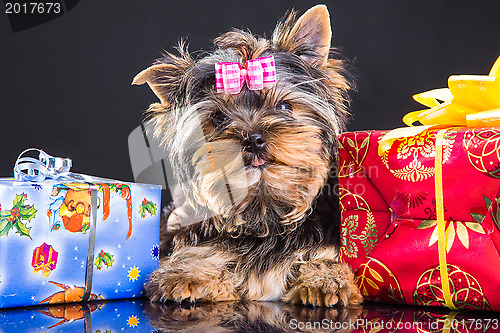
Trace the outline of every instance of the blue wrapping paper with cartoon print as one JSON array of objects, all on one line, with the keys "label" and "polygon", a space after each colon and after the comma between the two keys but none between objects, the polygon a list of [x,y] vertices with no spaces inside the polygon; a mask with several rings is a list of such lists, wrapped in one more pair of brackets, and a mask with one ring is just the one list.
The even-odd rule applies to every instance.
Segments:
[{"label": "blue wrapping paper with cartoon print", "polygon": [[56,180],[46,180],[35,182],[17,180],[13,178],[0,178],[0,307],[11,307],[101,299],[115,299],[139,297],[143,295],[144,284],[151,272],[158,267],[159,247],[159,226],[161,186],[130,183],[75,174]]}]

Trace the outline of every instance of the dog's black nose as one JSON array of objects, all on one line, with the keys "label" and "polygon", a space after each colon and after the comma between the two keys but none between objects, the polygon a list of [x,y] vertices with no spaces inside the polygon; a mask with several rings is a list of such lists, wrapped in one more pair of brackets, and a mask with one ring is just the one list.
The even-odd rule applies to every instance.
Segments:
[{"label": "dog's black nose", "polygon": [[253,153],[257,154],[263,152],[265,148],[266,142],[264,138],[261,134],[252,134],[243,140],[243,145],[246,150]]}]

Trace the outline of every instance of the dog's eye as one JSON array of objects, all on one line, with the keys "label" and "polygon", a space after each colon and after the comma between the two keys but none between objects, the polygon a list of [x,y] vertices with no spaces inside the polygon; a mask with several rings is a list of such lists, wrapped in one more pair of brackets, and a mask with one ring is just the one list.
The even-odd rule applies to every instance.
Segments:
[{"label": "dog's eye", "polygon": [[292,106],[291,104],[287,102],[282,101],[277,103],[274,109],[277,111],[292,111]]},{"label": "dog's eye", "polygon": [[221,125],[228,120],[228,119],[224,113],[220,111],[216,111],[212,116],[212,123],[215,128],[219,127]]}]

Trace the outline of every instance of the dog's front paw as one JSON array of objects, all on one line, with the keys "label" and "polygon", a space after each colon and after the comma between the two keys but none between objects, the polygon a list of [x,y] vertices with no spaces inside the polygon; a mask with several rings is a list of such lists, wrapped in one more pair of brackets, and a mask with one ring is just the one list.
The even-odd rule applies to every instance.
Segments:
[{"label": "dog's front paw", "polygon": [[195,257],[191,251],[184,251],[181,256],[178,252],[174,257],[169,257],[160,262],[160,267],[156,271],[152,273],[146,286],[146,295],[154,302],[163,302],[170,300],[180,302],[187,300],[194,302],[198,300],[203,301],[228,301],[237,299],[237,293],[235,289],[233,280],[229,272],[219,263],[216,266],[213,252],[203,252],[207,255]]},{"label": "dog's front paw", "polygon": [[286,302],[297,304],[307,304],[317,306],[326,306],[330,307],[337,304],[347,306],[359,306],[363,299],[358,288],[354,283],[354,276],[350,268],[345,264],[319,260],[308,262],[300,267],[300,275],[290,289],[283,299]]},{"label": "dog's front paw", "polygon": [[168,268],[164,268],[160,267],[157,271],[153,272],[146,286],[146,293],[150,300],[154,302],[158,301],[163,302],[169,300],[180,302],[187,300],[191,302],[200,301],[223,301],[236,300],[234,289],[232,283],[222,273],[218,276],[211,276],[199,271],[196,276],[185,272],[175,272]]}]

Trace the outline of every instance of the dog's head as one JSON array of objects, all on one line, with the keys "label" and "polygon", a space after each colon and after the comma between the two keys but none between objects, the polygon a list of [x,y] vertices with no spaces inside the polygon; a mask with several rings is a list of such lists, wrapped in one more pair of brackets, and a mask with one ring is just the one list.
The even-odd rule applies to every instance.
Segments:
[{"label": "dog's head", "polygon": [[[306,217],[315,198],[325,183],[334,162],[338,134],[342,131],[347,114],[348,92],[351,88],[342,59],[329,59],[331,34],[329,13],[325,6],[320,5],[312,8],[299,18],[292,12],[278,24],[270,40],[258,37],[240,30],[234,30],[216,38],[214,52],[195,61],[181,43],[178,56],[169,53],[135,77],[133,84],[148,83],[161,102],[150,105],[150,111],[156,134],[170,148],[170,158],[176,176],[193,206],[198,209],[206,209],[214,215],[217,229],[234,234],[266,235],[271,231],[283,232],[294,228]],[[256,59],[268,59],[273,56],[276,81],[260,89],[251,91],[247,82],[238,93],[217,90],[216,67],[223,63],[237,63],[245,76],[249,61]]]}]

